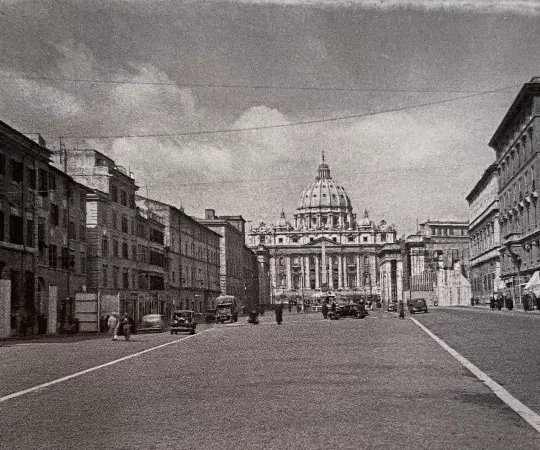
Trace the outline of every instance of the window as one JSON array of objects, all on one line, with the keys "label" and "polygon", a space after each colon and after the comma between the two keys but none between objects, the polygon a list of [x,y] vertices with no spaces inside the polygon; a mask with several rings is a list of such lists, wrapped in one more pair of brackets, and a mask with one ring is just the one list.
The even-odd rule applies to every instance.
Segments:
[{"label": "window", "polygon": [[2,176],[6,174],[6,156],[0,153],[0,175],[2,175]]},{"label": "window", "polygon": [[80,256],[80,272],[84,274],[86,273],[86,257],[85,253],[81,253]]},{"label": "window", "polygon": [[265,236],[260,236],[260,243],[265,243]]},{"label": "window", "polygon": [[298,243],[299,240],[298,237],[293,237],[292,240],[293,243]]},{"label": "window", "polygon": [[76,240],[77,240],[77,232],[75,223],[72,221],[70,221],[69,224],[68,235],[69,233],[69,239]]},{"label": "window", "polygon": [[29,247],[34,247],[34,221],[32,220],[27,220],[26,241],[26,245]]},{"label": "window", "polygon": [[313,242],[314,240],[314,238],[312,237],[310,237],[310,242]]},{"label": "window", "polygon": [[108,283],[108,267],[107,265],[103,265],[102,268],[102,285],[103,287],[107,287]]},{"label": "window", "polygon": [[113,229],[117,229],[117,216],[116,212],[113,211],[112,214],[112,227]]},{"label": "window", "polygon": [[125,241],[123,244],[122,242],[122,257],[125,259],[129,259],[129,254],[128,245]]},{"label": "window", "polygon": [[122,216],[121,221],[121,226],[122,232],[127,233],[129,233],[128,222],[128,220],[126,216]]},{"label": "window", "polygon": [[101,256],[104,257],[108,257],[109,255],[109,248],[108,239],[105,237],[102,238],[101,249]]},{"label": "window", "polygon": [[55,226],[58,226],[59,224],[59,209],[58,205],[52,204],[50,206],[50,212],[51,224]]},{"label": "window", "polygon": [[120,202],[123,206],[127,206],[127,195],[125,191],[123,190],[121,190],[120,193]]},{"label": "window", "polygon": [[381,242],[386,242],[386,234],[381,234]]},{"label": "window", "polygon": [[39,175],[39,195],[46,197],[48,196],[48,175],[47,171],[43,169],[39,169],[38,173]]},{"label": "window", "polygon": [[367,242],[368,241],[368,237],[367,236],[363,236],[363,242]]},{"label": "window", "polygon": [[37,180],[36,171],[32,169],[27,168],[27,174],[28,184],[31,189],[35,190],[37,185]]},{"label": "window", "polygon": [[353,236],[349,236],[348,238],[348,242],[354,242],[354,237]]},{"label": "window", "polygon": [[150,241],[161,244],[165,243],[164,242],[164,233],[159,230],[155,229],[151,229]]},{"label": "window", "polygon": [[118,257],[119,255],[119,244],[117,240],[113,240],[113,255],[114,257]]},{"label": "window", "polygon": [[118,202],[118,191],[116,186],[112,186],[112,199],[114,202]]},{"label": "window", "polygon": [[71,266],[71,259],[69,253],[69,249],[65,247],[64,246],[61,250],[61,268],[64,269],[69,269]]},{"label": "window", "polygon": [[49,190],[55,191],[56,189],[56,178],[54,174],[50,173],[49,174],[49,180],[48,186],[49,184]]},{"label": "window", "polygon": [[22,217],[17,216],[13,215],[10,215],[10,242],[14,244],[23,245],[23,221]]},{"label": "window", "polygon": [[44,256],[44,251],[46,247],[45,236],[45,223],[43,219],[39,219],[38,224],[38,248],[40,256]]},{"label": "window", "polygon": [[11,180],[20,183],[23,181],[24,170],[24,167],[22,163],[14,160],[10,160],[11,170]]},{"label": "window", "polygon": [[[334,237],[331,239],[335,242],[337,242],[337,238],[335,237]],[[351,240],[351,238],[348,239]]]},{"label": "window", "polygon": [[135,261],[139,260],[137,258],[137,249],[135,245],[132,245],[132,259]]},{"label": "window", "polygon": [[119,272],[119,268],[115,266],[113,266],[112,277],[112,287],[116,289],[118,288],[118,282]]},{"label": "window", "polygon": [[131,209],[135,209],[135,196],[132,192],[129,196],[129,206]]},{"label": "window", "polygon": [[56,268],[57,266],[58,253],[58,249],[56,245],[50,245],[49,248],[49,266],[52,268]]},{"label": "window", "polygon": [[124,269],[123,271],[122,278],[122,285],[123,289],[129,289],[129,274],[128,269]]},{"label": "window", "polygon": [[152,251],[150,251],[150,264],[159,266],[160,267],[164,267],[164,255],[160,253]]},{"label": "window", "polygon": [[278,238],[278,242],[281,243],[283,243],[283,238]]}]

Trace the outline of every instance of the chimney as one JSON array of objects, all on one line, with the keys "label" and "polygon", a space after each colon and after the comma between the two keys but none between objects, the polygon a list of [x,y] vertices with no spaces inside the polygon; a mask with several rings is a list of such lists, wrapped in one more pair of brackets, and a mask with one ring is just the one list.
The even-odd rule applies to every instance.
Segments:
[{"label": "chimney", "polygon": [[205,219],[207,220],[211,220],[215,219],[215,210],[213,209],[205,209]]}]

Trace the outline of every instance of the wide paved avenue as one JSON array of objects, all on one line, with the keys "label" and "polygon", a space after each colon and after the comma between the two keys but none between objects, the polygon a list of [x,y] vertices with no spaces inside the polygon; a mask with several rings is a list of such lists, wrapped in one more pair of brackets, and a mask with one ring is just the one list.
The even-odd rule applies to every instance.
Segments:
[{"label": "wide paved avenue", "polygon": [[[237,449],[248,448],[283,449],[540,449],[540,434],[493,393],[408,317],[400,321],[395,314],[377,310],[364,320],[323,321],[321,314],[284,314],[284,323],[279,327],[268,312],[258,326],[247,325],[245,317],[236,325],[202,325],[196,336],[134,335],[132,342],[114,341],[103,337],[76,337],[2,342],[0,348],[0,449],[48,448],[115,449]],[[438,308],[415,318],[538,414],[540,410],[540,395],[537,388],[540,347],[538,336],[540,317],[516,312],[496,312],[471,308],[450,309]],[[93,368],[85,373],[18,396],[9,395]],[[136,356],[105,365],[130,355]]]}]

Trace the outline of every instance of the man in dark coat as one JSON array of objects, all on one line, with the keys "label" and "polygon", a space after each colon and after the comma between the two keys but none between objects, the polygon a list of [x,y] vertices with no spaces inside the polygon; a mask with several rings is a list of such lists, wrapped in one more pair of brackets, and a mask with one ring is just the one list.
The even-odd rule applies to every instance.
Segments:
[{"label": "man in dark coat", "polygon": [[276,322],[280,325],[283,319],[283,303],[281,303],[277,306],[275,314],[276,316]]},{"label": "man in dark coat", "polygon": [[404,305],[403,301],[400,301],[398,305],[399,318],[402,319],[404,319],[405,315],[404,310]]},{"label": "man in dark coat", "polygon": [[529,309],[529,296],[530,295],[526,294],[522,297],[523,310],[526,311],[530,310]]},{"label": "man in dark coat", "polygon": [[494,297],[490,297],[490,308],[493,310],[495,307],[495,299]]},{"label": "man in dark coat", "polygon": [[325,301],[322,305],[321,311],[324,319],[327,319],[328,315],[328,306],[326,302]]}]

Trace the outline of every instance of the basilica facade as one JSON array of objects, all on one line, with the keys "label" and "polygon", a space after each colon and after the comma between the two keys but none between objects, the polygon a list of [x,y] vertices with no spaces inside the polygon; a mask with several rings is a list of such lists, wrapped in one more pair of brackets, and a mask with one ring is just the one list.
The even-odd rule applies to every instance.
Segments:
[{"label": "basilica facade", "polygon": [[351,294],[374,295],[380,294],[380,289],[378,253],[383,245],[396,243],[396,232],[394,226],[388,225],[383,219],[377,224],[371,220],[366,209],[360,221],[354,212],[350,198],[343,187],[333,179],[323,154],[315,179],[302,191],[298,207],[290,221],[283,210],[276,224],[268,225],[263,222],[249,230],[247,235],[248,247],[254,248],[267,247],[270,258],[271,299],[275,301],[285,296],[289,298],[317,298],[321,292],[331,292],[338,294]]}]

